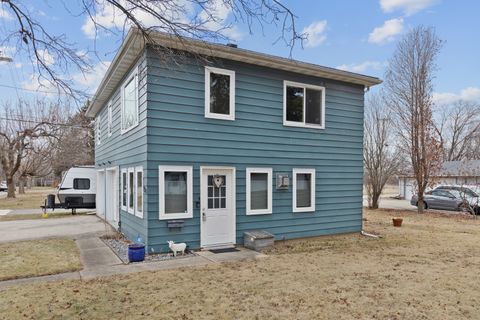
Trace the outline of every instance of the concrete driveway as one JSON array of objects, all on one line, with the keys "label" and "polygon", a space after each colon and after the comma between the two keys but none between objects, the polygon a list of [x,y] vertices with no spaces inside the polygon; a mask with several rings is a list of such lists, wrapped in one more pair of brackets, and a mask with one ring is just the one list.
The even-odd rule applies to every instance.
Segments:
[{"label": "concrete driveway", "polygon": [[[411,205],[409,200],[403,200],[395,199],[388,197],[381,197],[379,203],[379,207],[383,209],[390,209],[407,210],[411,210],[416,211],[417,209],[416,207]],[[367,196],[364,196],[363,203],[364,206],[368,206]]]},{"label": "concrete driveway", "polygon": [[53,237],[70,237],[75,239],[94,236],[99,236],[103,234],[108,230],[110,231],[111,227],[107,225],[99,218],[95,215],[84,215],[60,218],[6,221],[0,222],[0,243],[7,242],[25,240],[30,240]]}]

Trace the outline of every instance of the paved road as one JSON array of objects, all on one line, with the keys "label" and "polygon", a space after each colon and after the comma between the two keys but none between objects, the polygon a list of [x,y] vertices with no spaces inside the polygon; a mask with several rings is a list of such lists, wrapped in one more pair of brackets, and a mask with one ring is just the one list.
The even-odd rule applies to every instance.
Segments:
[{"label": "paved road", "polygon": [[0,243],[5,242],[24,240],[29,240],[53,237],[71,237],[76,239],[91,236],[104,234],[106,229],[110,227],[104,223],[101,219],[94,215],[89,215],[85,216],[75,216],[62,218],[44,219],[6,221],[0,222]]}]

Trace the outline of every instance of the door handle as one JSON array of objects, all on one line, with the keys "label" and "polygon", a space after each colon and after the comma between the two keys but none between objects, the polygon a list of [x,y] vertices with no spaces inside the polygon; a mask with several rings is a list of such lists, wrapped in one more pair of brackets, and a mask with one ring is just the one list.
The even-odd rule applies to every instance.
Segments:
[{"label": "door handle", "polygon": [[205,208],[203,208],[202,211],[202,220],[205,221],[206,221],[206,217]]}]

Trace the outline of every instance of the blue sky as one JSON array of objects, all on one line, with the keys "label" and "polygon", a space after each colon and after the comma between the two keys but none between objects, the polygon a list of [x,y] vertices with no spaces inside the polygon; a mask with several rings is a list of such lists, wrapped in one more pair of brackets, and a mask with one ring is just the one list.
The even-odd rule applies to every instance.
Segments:
[{"label": "blue sky", "polygon": [[[309,39],[302,48],[298,45],[293,51],[292,58],[331,67],[335,67],[370,75],[382,77],[398,40],[410,29],[420,24],[435,27],[438,37],[445,41],[438,59],[439,68],[435,82],[435,100],[440,103],[447,103],[461,98],[469,100],[480,101],[480,44],[478,33],[480,22],[477,15],[480,11],[480,1],[470,0],[459,1],[443,0],[355,0],[322,1],[306,0],[302,1],[284,0],[283,3],[297,14],[296,28],[309,34]],[[85,77],[72,71],[71,77],[78,86],[93,93],[107,66],[121,42],[121,37],[102,34],[94,41],[89,33],[88,18],[84,16],[73,16],[65,10],[60,1],[27,1],[24,2],[40,21],[50,30],[58,34],[64,33],[73,42],[77,42],[77,49],[88,51],[97,48],[99,57],[90,54],[92,61],[96,66],[95,71]],[[12,48],[3,48],[4,53],[14,57],[14,63],[0,63],[0,101],[13,100],[18,96],[27,97],[37,94],[27,90],[36,90],[39,83],[31,80],[32,70],[29,62]],[[253,35],[249,34],[247,26],[241,23],[235,23],[231,21],[232,16],[228,12],[221,12],[226,22],[232,22],[234,28],[229,34],[240,47],[281,56],[288,57],[289,49],[282,43],[273,44],[280,31],[279,27],[266,24],[263,34],[259,27],[254,25]],[[0,41],[13,20],[6,10],[0,6]],[[66,1],[72,11],[77,10],[75,1]],[[48,86],[39,90],[48,91]],[[18,89],[4,87],[12,86]]]}]

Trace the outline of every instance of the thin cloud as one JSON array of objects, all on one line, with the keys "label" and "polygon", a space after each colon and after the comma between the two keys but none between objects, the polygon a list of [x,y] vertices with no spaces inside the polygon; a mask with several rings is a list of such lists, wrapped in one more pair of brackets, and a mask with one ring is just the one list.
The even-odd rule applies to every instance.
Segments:
[{"label": "thin cloud", "polygon": [[382,69],[384,66],[386,64],[378,61],[364,61],[364,62],[356,64],[343,64],[336,67],[336,68],[341,70],[354,72],[357,73],[363,73],[368,71],[369,70],[373,70],[377,71]]},{"label": "thin cloud", "polygon": [[326,33],[325,35],[327,24],[327,20],[320,20],[322,21],[317,21],[312,23],[308,26],[303,29],[302,33],[306,35],[308,37],[307,38],[304,43],[305,47],[310,48],[316,47],[322,44],[327,38]]},{"label": "thin cloud", "polygon": [[467,87],[458,93],[446,92],[441,93],[437,92],[433,94],[433,100],[436,105],[446,105],[451,104],[460,100],[480,103],[480,87]]},{"label": "thin cloud", "polygon": [[380,6],[384,12],[389,13],[399,10],[403,12],[407,15],[411,15],[432,6],[438,2],[438,0],[380,0]]},{"label": "thin cloud", "polygon": [[394,40],[395,36],[403,32],[403,18],[398,18],[385,21],[383,25],[374,29],[369,35],[368,42],[372,43],[379,44],[385,43]]}]

